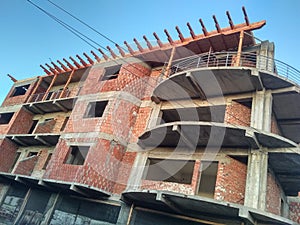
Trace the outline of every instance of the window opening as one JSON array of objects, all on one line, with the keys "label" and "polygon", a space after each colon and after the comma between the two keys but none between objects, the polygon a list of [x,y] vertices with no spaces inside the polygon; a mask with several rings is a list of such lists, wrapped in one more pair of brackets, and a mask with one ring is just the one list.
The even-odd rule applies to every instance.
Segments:
[{"label": "window opening", "polygon": [[16,96],[25,95],[25,94],[27,91],[30,85],[31,84],[29,84],[25,85],[16,87],[15,88],[11,96],[12,97]]},{"label": "window opening", "polygon": [[199,186],[198,191],[198,195],[202,195],[201,196],[213,198],[214,197],[216,181],[217,177],[218,167],[218,162],[210,162],[202,161],[201,163],[202,173],[201,171]]},{"label": "window opening", "polygon": [[0,116],[0,124],[8,124],[13,116],[15,114],[13,113],[1,113]]},{"label": "window opening", "polygon": [[87,107],[87,110],[85,114],[85,118],[102,117],[103,114],[106,107],[108,103],[108,101],[98,101],[96,102],[90,102]]},{"label": "window opening", "polygon": [[90,147],[88,146],[71,146],[70,149],[69,155],[67,157],[66,164],[79,165],[83,165],[87,155]]},{"label": "window opening", "polygon": [[191,184],[192,178],[194,167],[195,161],[189,160],[188,161],[184,160],[159,159],[153,159],[149,158],[147,164],[148,164],[147,173],[144,178],[147,180],[161,181],[172,182],[187,184]]},{"label": "window opening", "polygon": [[116,79],[118,77],[121,67],[121,65],[115,65],[117,66],[106,67],[105,70],[104,74],[101,80],[103,81],[108,80]]}]

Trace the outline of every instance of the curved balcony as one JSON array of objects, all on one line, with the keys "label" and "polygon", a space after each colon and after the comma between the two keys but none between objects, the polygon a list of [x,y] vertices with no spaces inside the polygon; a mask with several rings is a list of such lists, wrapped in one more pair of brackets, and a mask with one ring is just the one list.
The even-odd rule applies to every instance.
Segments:
[{"label": "curved balcony", "polygon": [[[256,90],[286,88],[300,84],[300,71],[281,61],[268,57],[251,53],[243,52],[239,56],[237,52],[219,52],[215,53],[206,53],[194,56],[178,61],[174,62],[170,69],[170,76],[159,84],[155,89],[152,96],[155,101],[189,98],[201,98],[205,99],[209,97],[255,91]],[[239,63],[236,59],[240,57]]]},{"label": "curved balcony", "polygon": [[187,195],[164,191],[150,190],[140,191],[128,190],[122,194],[123,200],[130,204],[134,204],[138,211],[138,207],[147,208],[161,212],[178,214],[194,218],[201,220],[201,224],[239,224],[241,220],[247,224],[266,224],[289,225],[295,224],[294,222],[286,218],[265,211],[252,208],[237,204],[210,199],[204,197]]},{"label": "curved balcony", "polygon": [[290,140],[278,135],[257,130],[252,128],[240,126],[221,123],[211,122],[179,121],[181,122],[173,122],[157,126],[150,130],[145,131],[139,138],[138,143],[144,149],[159,147],[187,147],[194,150],[197,147],[210,147],[214,148],[218,147],[231,148],[229,147],[240,148],[248,148],[257,149],[261,146],[271,148],[297,147],[298,145]]}]

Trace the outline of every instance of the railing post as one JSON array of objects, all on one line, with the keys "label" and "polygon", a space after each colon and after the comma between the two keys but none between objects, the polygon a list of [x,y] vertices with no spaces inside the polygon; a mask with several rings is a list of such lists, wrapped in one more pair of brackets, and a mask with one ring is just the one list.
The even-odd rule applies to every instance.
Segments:
[{"label": "railing post", "polygon": [[228,62],[229,54],[227,51],[226,57],[225,66],[227,67],[228,66]]}]

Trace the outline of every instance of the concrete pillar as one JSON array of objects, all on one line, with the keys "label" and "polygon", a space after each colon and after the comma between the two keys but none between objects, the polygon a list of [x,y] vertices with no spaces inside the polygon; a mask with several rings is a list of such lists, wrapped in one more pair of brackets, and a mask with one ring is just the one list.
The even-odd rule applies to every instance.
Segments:
[{"label": "concrete pillar", "polygon": [[261,47],[259,52],[258,63],[258,68],[262,70],[266,70],[272,72],[274,71],[274,50],[274,43],[268,41],[264,41],[261,43]]},{"label": "concrete pillar", "polygon": [[127,187],[126,189],[129,190],[137,190],[140,188],[141,182],[142,179],[145,172],[145,167],[148,157],[148,153],[146,152],[141,152],[137,154],[134,164],[132,168],[130,176],[128,180]]},{"label": "concrete pillar", "polygon": [[123,225],[127,224],[127,223],[129,219],[131,206],[130,206],[125,203],[121,203],[121,207],[118,219],[116,225]]},{"label": "concrete pillar", "polygon": [[250,154],[248,158],[248,165],[247,176],[245,196],[245,206],[246,206],[262,210],[265,210],[266,206],[267,179],[268,165],[268,155],[267,151],[261,150],[251,150]]},{"label": "concrete pillar", "polygon": [[264,99],[265,91],[257,91],[253,96],[252,106],[251,113],[251,127],[261,130],[263,129],[263,122],[264,116],[263,118],[264,112],[264,103],[265,97]]},{"label": "concrete pillar", "polygon": [[271,130],[272,109],[272,101],[273,103],[272,95],[271,91],[267,91],[263,90],[264,91],[257,91],[253,96],[251,116],[251,127],[268,132],[272,131]]},{"label": "concrete pillar", "polygon": [[272,108],[272,104],[273,100],[271,91],[266,91],[265,94],[264,99],[264,103],[263,120],[263,126],[262,130],[267,132],[271,132]]}]

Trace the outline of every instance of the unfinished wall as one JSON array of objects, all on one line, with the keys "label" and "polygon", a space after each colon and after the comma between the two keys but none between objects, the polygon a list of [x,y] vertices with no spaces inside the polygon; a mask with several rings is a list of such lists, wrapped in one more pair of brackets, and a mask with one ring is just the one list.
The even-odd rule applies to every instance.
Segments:
[{"label": "unfinished wall", "polygon": [[12,119],[13,121],[8,132],[8,134],[27,134],[30,129],[33,122],[32,120],[34,115],[22,107],[18,112],[16,112]]},{"label": "unfinished wall", "polygon": [[[112,192],[114,187],[115,182],[118,178],[119,168],[125,153],[125,147],[116,142],[98,138],[73,138],[75,139],[60,140],[56,148],[44,175],[44,178],[63,180],[64,181],[77,182],[93,186],[107,191]],[[69,153],[69,146],[73,143],[80,143],[81,145],[91,145],[87,156],[83,165],[77,165],[65,164],[65,161]]]},{"label": "unfinished wall", "polygon": [[[3,102],[2,105],[3,106],[15,105],[25,103],[30,95],[35,86],[36,82],[35,83],[36,79],[29,79],[29,81],[25,83],[24,82],[16,83],[14,85],[11,89],[10,91]],[[15,89],[15,87],[26,84],[28,84],[31,83],[28,89],[24,95],[15,96],[11,96],[13,93]]]},{"label": "unfinished wall", "polygon": [[[87,77],[86,81],[85,81],[81,90],[80,95],[84,95],[102,92],[117,91],[123,90],[129,92],[140,99],[144,94],[145,87],[147,82],[142,79],[150,74],[150,70],[145,64],[135,63],[130,64],[122,65],[117,78],[109,80],[101,80],[105,71],[105,67],[102,65],[96,65],[91,68]],[[116,65],[116,63],[109,66]]]},{"label": "unfinished wall", "polygon": [[279,215],[281,214],[281,190],[275,179],[274,175],[269,172],[267,176],[267,186],[266,205],[266,211]]},{"label": "unfinished wall", "polygon": [[124,157],[123,155],[122,160],[120,156],[117,157],[121,159],[121,161],[120,166],[118,170],[118,175],[115,183],[114,190],[113,192],[119,194],[120,194],[126,189],[129,177],[131,173],[134,162],[136,158],[137,153],[135,152],[125,152]]},{"label": "unfinished wall", "polygon": [[18,146],[9,140],[7,139],[0,139],[0,171],[3,172],[9,172],[9,171],[13,165],[18,147]]},{"label": "unfinished wall", "polygon": [[225,117],[224,121],[229,124],[245,126],[250,126],[251,118],[251,108],[244,105],[235,101],[233,101],[228,105],[226,106]]},{"label": "unfinished wall", "polygon": [[231,156],[226,156],[223,160],[219,161],[217,178],[214,198],[218,200],[226,201],[240,204],[244,203],[245,192],[247,172],[247,164],[244,163],[230,157]]},{"label": "unfinished wall", "polygon": [[146,129],[149,122],[151,116],[152,108],[150,107],[140,107],[137,114],[136,122],[133,127],[131,138],[130,142],[137,142],[138,138]]},{"label": "unfinished wall", "polygon": [[14,174],[29,175],[27,176],[31,175],[32,172],[38,160],[38,156],[33,156],[20,160],[16,166],[15,171],[14,169]]},{"label": "unfinished wall", "polygon": [[276,118],[274,114],[272,114],[271,123],[271,132],[276,134],[281,135],[280,128],[279,130],[278,124]]},{"label": "unfinished wall", "polygon": [[296,196],[298,197],[290,197],[288,198],[289,208],[289,218],[295,222],[300,224],[300,195]]}]

